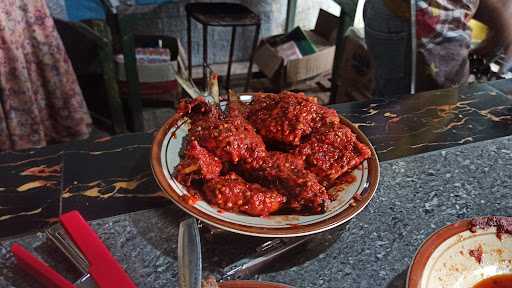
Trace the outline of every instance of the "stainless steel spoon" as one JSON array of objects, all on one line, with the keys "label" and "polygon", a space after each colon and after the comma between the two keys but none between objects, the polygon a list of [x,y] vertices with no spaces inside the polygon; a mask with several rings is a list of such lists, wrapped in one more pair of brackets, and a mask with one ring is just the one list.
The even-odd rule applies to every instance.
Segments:
[{"label": "stainless steel spoon", "polygon": [[201,246],[199,230],[195,218],[189,218],[180,223],[178,239],[178,278],[180,288],[201,288],[202,270]]}]

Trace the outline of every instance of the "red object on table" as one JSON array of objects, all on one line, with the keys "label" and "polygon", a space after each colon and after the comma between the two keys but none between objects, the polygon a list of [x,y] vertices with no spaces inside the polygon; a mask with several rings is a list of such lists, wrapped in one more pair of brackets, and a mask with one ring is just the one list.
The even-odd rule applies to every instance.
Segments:
[{"label": "red object on table", "polygon": [[18,244],[12,244],[11,250],[15,257],[18,264],[27,272],[37,279],[43,284],[47,287],[58,288],[74,288],[75,286],[50,267],[45,263],[39,259],[30,254],[24,247]]},{"label": "red object on table", "polygon": [[[88,262],[89,266],[88,272],[94,280],[96,284],[99,288],[116,288],[120,287],[127,288],[136,288],[136,286],[121,266],[115,259],[107,248],[95,232],[82,217],[78,211],[74,211],[61,215],[60,222],[73,242],[86,258]],[[20,266],[47,287],[56,288],[71,288],[75,286],[50,267],[45,263],[32,255],[24,248],[18,244],[13,244],[11,250]]]},{"label": "red object on table", "polygon": [[100,239],[95,232],[82,217],[78,211],[74,211],[61,215],[59,220],[75,244],[86,258],[90,266],[88,271],[100,288],[112,288],[116,287],[131,288],[137,288],[128,275],[123,269]]}]

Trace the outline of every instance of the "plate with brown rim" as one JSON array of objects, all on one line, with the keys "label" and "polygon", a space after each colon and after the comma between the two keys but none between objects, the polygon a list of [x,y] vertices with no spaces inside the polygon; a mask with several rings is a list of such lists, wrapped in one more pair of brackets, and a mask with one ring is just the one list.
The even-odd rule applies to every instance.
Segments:
[{"label": "plate with brown rim", "polygon": [[491,227],[472,229],[472,219],[465,219],[441,228],[428,237],[418,250],[408,271],[407,288],[472,288],[483,280],[498,275],[510,275],[512,271],[512,235],[498,235],[496,227]]},{"label": "plate with brown rim", "polygon": [[[186,140],[189,124],[189,119],[175,116],[167,120],[154,138],[151,154],[151,162],[153,173],[162,190],[169,195],[171,200],[181,208],[193,216],[211,225],[230,231],[247,235],[266,237],[283,237],[302,236],[327,230],[346,222],[363,210],[373,197],[379,181],[380,169],[376,152],[367,138],[353,123],[341,116],[339,120],[356,134],[358,140],[370,148],[372,156],[351,172],[355,181],[336,188],[337,199],[330,203],[325,213],[317,215],[274,215],[263,217],[255,217],[243,214],[222,211],[200,199],[192,204],[187,199],[190,195],[185,187],[178,182],[173,176],[175,167],[180,163],[180,152]],[[252,95],[241,95],[241,101],[250,102]],[[357,196],[357,201],[353,199]]]}]

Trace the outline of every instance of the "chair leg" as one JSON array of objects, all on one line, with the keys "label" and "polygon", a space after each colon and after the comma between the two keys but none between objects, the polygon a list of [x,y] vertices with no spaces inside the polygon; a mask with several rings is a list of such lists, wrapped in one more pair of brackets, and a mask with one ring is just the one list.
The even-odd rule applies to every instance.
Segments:
[{"label": "chair leg", "polygon": [[205,92],[208,88],[208,75],[207,71],[208,59],[208,27],[207,25],[203,25],[203,76],[204,90]]},{"label": "chair leg", "polygon": [[126,125],[123,112],[123,105],[119,96],[119,90],[118,88],[114,65],[114,59],[111,45],[107,46],[109,47],[100,48],[99,54],[99,58],[103,69],[103,77],[105,85],[108,106],[110,111],[112,122],[112,126],[115,134],[124,133],[127,131]]},{"label": "chair leg", "polygon": [[129,129],[134,132],[139,132],[144,131],[144,125],[142,107],[142,101],[140,97],[139,83],[134,36],[131,27],[133,27],[134,23],[137,19],[129,16],[122,17],[118,17],[120,32],[121,44],[125,63],[124,64],[128,86],[129,93],[127,101],[127,110],[129,125]]},{"label": "chair leg", "polygon": [[341,14],[339,18],[338,26],[336,36],[335,54],[333,64],[331,82],[331,93],[329,99],[329,104],[335,104],[336,100],[336,96],[338,92],[338,86],[343,83],[339,83],[337,82],[340,72],[338,69],[339,62],[342,58],[344,53],[344,45],[345,33],[348,31],[349,27],[353,26],[356,12],[357,8],[358,1],[339,1],[338,3],[341,7]]},{"label": "chair leg", "polygon": [[285,32],[290,32],[295,26],[295,21],[297,5],[298,0],[287,0],[286,22],[285,28]]},{"label": "chair leg", "polygon": [[115,72],[113,52],[111,43],[112,43],[111,31],[106,23],[101,21],[92,21],[89,25],[91,29],[95,31],[101,37],[97,40],[106,40],[107,46],[99,45],[98,44],[99,50],[98,56],[102,67],[104,86],[105,84],[105,92],[107,99],[107,103],[110,113],[113,130],[115,134],[123,133],[127,132],[126,123],[124,118],[123,105],[120,98],[116,75]]},{"label": "chair leg", "polygon": [[250,60],[249,65],[246,82],[244,90],[246,93],[248,90],[252,75],[252,70],[254,54],[258,42],[260,30],[260,23],[258,23],[258,25],[256,27],[255,35],[251,52]]},{"label": "chair leg", "polygon": [[188,74],[189,80],[193,81],[192,80],[192,41],[191,36],[192,38],[191,27],[191,16],[189,15],[187,15],[187,42],[188,70]]},{"label": "chair leg", "polygon": [[230,88],[230,81],[232,64],[234,51],[235,42],[236,34],[236,26],[233,26],[232,31],[230,47],[229,58],[227,73],[226,86],[226,90],[227,92]]}]

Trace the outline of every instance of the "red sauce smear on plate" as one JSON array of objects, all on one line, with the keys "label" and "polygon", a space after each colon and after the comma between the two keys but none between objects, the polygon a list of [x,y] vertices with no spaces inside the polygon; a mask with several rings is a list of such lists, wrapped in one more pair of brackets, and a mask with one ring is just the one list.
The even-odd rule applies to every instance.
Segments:
[{"label": "red sauce smear on plate", "polygon": [[475,259],[477,263],[481,264],[482,262],[483,250],[481,245],[479,245],[478,248],[469,250],[469,255]]},{"label": "red sauce smear on plate", "polygon": [[508,288],[512,287],[512,274],[501,274],[503,275],[498,275],[494,276],[484,279],[476,284],[473,288]]},{"label": "red sauce smear on plate", "polygon": [[344,184],[350,184],[354,183],[357,179],[357,177],[356,176],[352,174],[347,174],[349,175],[342,176],[341,182]]},{"label": "red sauce smear on plate", "polygon": [[504,234],[512,234],[512,217],[503,217],[494,216],[490,217],[484,217],[472,219],[471,224],[471,229],[470,227],[471,232],[476,232],[477,229],[481,229],[496,228],[497,232],[497,237],[501,240]]}]

